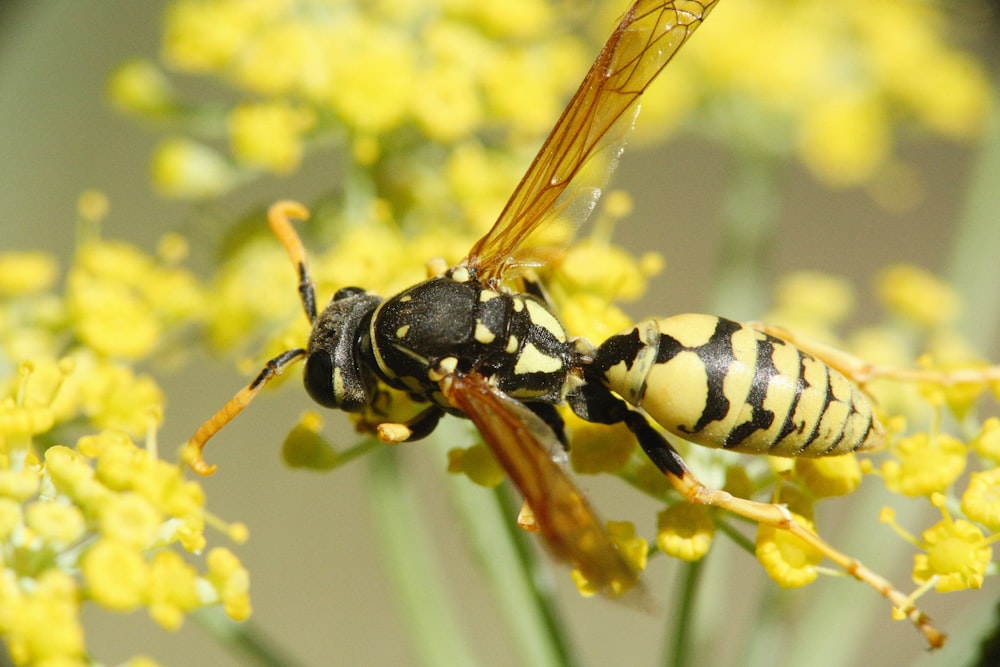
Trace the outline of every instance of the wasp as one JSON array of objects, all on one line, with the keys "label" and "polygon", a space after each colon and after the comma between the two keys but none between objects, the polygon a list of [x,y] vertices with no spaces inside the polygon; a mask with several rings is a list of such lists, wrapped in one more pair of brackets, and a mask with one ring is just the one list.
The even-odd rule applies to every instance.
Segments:
[{"label": "wasp", "polygon": [[195,432],[184,451],[195,472],[210,474],[214,469],[200,455],[207,441],[247,406],[264,384],[294,362],[304,361],[304,385],[311,398],[325,407],[358,413],[370,408],[383,385],[405,392],[423,408],[408,422],[377,424],[379,436],[387,442],[415,441],[431,433],[442,416],[450,414],[471,420],[533,513],[536,527],[553,556],[580,570],[587,580],[611,598],[637,585],[638,575],[614,545],[597,515],[552,455],[566,444],[559,404],[591,422],[626,425],[645,453],[687,501],[720,507],[759,523],[789,531],[884,596],[916,625],[933,648],[943,645],[944,637],[906,595],[856,560],[840,552],[797,522],[784,506],[734,497],[700,483],[656,424],[676,436],[701,445],[748,453],[798,457],[834,456],[877,446],[884,432],[848,365],[777,332],[703,314],[646,320],[596,346],[568,334],[535,280],[523,275],[520,292],[508,287],[518,274],[517,254],[530,234],[551,220],[578,173],[614,131],[629,128],[644,90],[707,17],[717,0],[637,0],[621,19],[495,223],[461,262],[388,299],[357,287],[343,288],[319,313],[304,248],[289,219],[307,217],[305,207],[288,201],[273,205],[268,222],[296,268],[300,299],[313,330],[306,347],[289,350],[269,361],[259,374]]}]

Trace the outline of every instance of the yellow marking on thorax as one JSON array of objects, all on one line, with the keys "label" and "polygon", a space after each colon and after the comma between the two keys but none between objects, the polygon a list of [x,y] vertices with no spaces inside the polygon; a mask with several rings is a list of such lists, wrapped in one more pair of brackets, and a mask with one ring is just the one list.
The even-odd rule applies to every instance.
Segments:
[{"label": "yellow marking on thorax", "polygon": [[547,355],[542,352],[535,346],[529,343],[522,348],[514,369],[515,374],[536,373],[550,373],[557,372],[562,369],[563,365],[559,358]]},{"label": "yellow marking on thorax", "polygon": [[532,323],[550,332],[559,342],[566,342],[566,335],[563,327],[553,314],[536,301],[527,299],[523,301],[529,313]]},{"label": "yellow marking on thorax", "polygon": [[474,337],[476,341],[485,345],[493,342],[496,338],[496,334],[480,322],[477,322],[474,333]]},{"label": "yellow marking on thorax", "polygon": [[500,293],[493,290],[484,289],[479,292],[479,300],[481,303],[485,303],[493,299],[501,296]]}]

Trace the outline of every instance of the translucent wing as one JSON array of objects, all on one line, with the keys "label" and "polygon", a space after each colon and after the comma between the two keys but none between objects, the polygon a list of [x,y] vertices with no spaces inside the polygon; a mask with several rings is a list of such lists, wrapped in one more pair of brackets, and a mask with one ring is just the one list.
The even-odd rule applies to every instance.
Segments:
[{"label": "translucent wing", "polygon": [[442,391],[450,403],[471,419],[496,457],[531,508],[539,528],[552,555],[580,570],[589,582],[610,597],[618,597],[630,588],[639,597],[641,589],[634,588],[639,575],[625,560],[606,533],[602,523],[590,507],[586,499],[548,454],[551,448],[560,446],[553,432],[540,418],[519,402],[507,396],[480,375],[470,374],[463,376],[449,376],[442,383]]},{"label": "translucent wing", "polygon": [[639,0],[633,4],[612,34],[545,142],[494,225],[473,247],[464,264],[477,271],[481,280],[494,284],[499,281],[519,245],[557,210],[560,198],[589,159],[602,145],[602,140],[623,123],[631,123],[643,92],[709,12],[717,0]]}]

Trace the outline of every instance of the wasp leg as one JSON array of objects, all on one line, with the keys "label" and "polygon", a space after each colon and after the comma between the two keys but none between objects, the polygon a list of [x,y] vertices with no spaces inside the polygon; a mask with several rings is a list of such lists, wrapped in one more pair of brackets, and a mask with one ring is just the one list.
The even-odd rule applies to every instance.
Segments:
[{"label": "wasp leg", "polygon": [[428,436],[436,427],[440,419],[445,412],[436,406],[432,406],[422,411],[406,422],[386,422],[376,425],[376,432],[380,440],[388,444],[395,444],[419,440]]},{"label": "wasp leg", "polygon": [[293,201],[284,200],[276,202],[269,208],[267,218],[272,231],[286,250],[290,259],[296,268],[299,280],[298,290],[302,304],[309,322],[313,323],[316,319],[317,313],[314,284],[309,273],[305,249],[291,222],[290,218],[305,220],[309,218],[309,212],[303,205]]},{"label": "wasp leg", "polygon": [[[552,430],[562,447],[563,452],[568,449],[568,442],[565,433],[565,422],[554,405],[546,403],[524,403],[528,408],[542,419]],[[564,458],[562,452],[549,452],[554,459]]]},{"label": "wasp leg", "polygon": [[938,369],[905,368],[871,363],[852,354],[784,328],[756,323],[749,326],[792,344],[822,361],[862,387],[873,380],[884,379],[906,382],[926,382],[945,387],[961,384],[983,384],[1000,380],[1000,366],[946,370]]},{"label": "wasp leg", "polygon": [[202,457],[202,452],[208,440],[245,409],[265,384],[275,376],[281,374],[288,365],[306,356],[306,349],[296,348],[285,352],[270,360],[255,378],[224,405],[210,418],[202,424],[184,446],[182,453],[182,457],[196,473],[206,476],[215,472],[216,466],[207,464]]},{"label": "wasp leg", "polygon": [[647,456],[667,477],[676,490],[689,502],[719,507],[762,524],[789,531],[854,577],[874,588],[896,608],[906,615],[925,637],[932,648],[942,647],[946,636],[932,626],[929,618],[916,607],[912,599],[898,590],[887,580],[869,569],[856,559],[840,552],[797,522],[784,506],[738,498],[724,491],[709,489],[693,475],[679,454],[660,432],[653,428],[645,417],[603,388],[589,384],[567,397],[575,412],[587,420],[600,423],[623,423],[632,431]]},{"label": "wasp leg", "polygon": [[632,416],[624,421],[637,437],[642,448],[657,467],[667,475],[672,485],[690,502],[719,507],[759,523],[788,531],[839,566],[850,575],[872,587],[908,618],[924,636],[933,649],[944,645],[945,635],[932,626],[930,618],[918,609],[911,598],[898,590],[888,580],[869,569],[858,560],[839,551],[797,522],[785,506],[735,497],[725,491],[710,489],[694,476],[672,445],[639,414],[629,410]]},{"label": "wasp leg", "polygon": [[542,284],[534,270],[526,269],[520,277],[522,284],[522,291],[535,297],[551,308],[554,309],[554,305],[547,291]]}]

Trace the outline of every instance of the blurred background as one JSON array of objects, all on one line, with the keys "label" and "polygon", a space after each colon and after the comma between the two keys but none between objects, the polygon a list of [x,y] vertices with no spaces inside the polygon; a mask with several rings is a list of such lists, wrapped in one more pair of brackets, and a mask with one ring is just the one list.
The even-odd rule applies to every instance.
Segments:
[{"label": "blurred background", "polygon": [[[43,249],[68,259],[73,251],[76,200],[83,189],[96,188],[108,194],[112,207],[101,233],[151,251],[164,231],[197,229],[196,211],[189,203],[162,199],[150,188],[149,159],[159,135],[113,111],[104,97],[108,74],[126,58],[158,56],[163,1],[101,0],[44,2],[7,0],[0,11],[0,249]],[[252,574],[253,623],[304,665],[416,665],[382,566],[367,501],[371,468],[361,461],[329,474],[288,470],[279,459],[280,443],[309,399],[296,385],[264,397],[230,427],[226,443],[217,443],[211,457],[221,471],[204,482],[214,513],[249,524],[251,540],[235,549]],[[878,268],[891,261],[911,262],[936,272],[948,272],[957,221],[965,214],[969,184],[983,160],[978,146],[918,136],[898,149],[921,184],[918,201],[898,209],[882,208],[865,188],[829,189],[803,170],[791,168],[782,177],[783,228],[767,254],[769,276],[804,268],[846,275],[864,292]],[[632,316],[708,310],[720,255],[719,202],[733,164],[727,152],[705,139],[684,133],[659,148],[629,150],[615,174],[614,185],[628,190],[635,199],[635,213],[616,230],[616,238],[632,249],[658,248],[668,263],[643,302],[628,305]],[[817,597],[841,601],[843,617],[831,621],[824,642],[792,654],[813,656],[807,664],[959,665],[987,624],[999,589],[994,577],[978,595],[930,596],[927,611],[951,634],[956,653],[925,654],[921,639],[902,623],[892,623],[883,601],[859,584],[827,576],[806,591],[782,592],[786,607],[810,606]],[[442,455],[413,446],[394,451],[425,517],[462,617],[455,631],[470,637],[482,664],[514,664],[504,630],[453,521],[443,486],[447,483]],[[557,579],[563,611],[583,665],[657,665],[667,619],[598,600],[582,601],[561,571]],[[90,651],[110,665],[140,651],[172,665],[249,665],[190,621],[176,634],[166,633],[140,613],[119,616],[102,611],[86,614]],[[200,355],[181,370],[157,376],[169,396],[168,416],[159,436],[164,449],[182,441],[246,380],[229,364]],[[724,590],[725,613],[711,621],[719,631],[711,665],[742,664],[739,640],[757,621],[756,599],[774,586],[745,553],[713,554],[705,578],[706,586]],[[225,198],[216,209],[234,215],[279,198],[311,199],[326,191],[337,174],[334,160],[310,155],[293,179],[268,178]],[[650,515],[652,505],[612,480],[585,478],[580,482],[606,517]],[[833,520],[823,534],[850,553],[859,553],[907,589],[909,563],[878,563],[877,544],[840,544]],[[955,25],[955,33],[994,67],[997,41],[991,24]],[[658,558],[647,577],[654,596],[668,609],[676,563]],[[331,441],[354,439],[345,419],[331,414],[325,433]],[[194,248],[195,267],[203,270],[211,253]],[[862,622],[852,617],[869,604],[875,611]],[[986,350],[1000,360],[996,340]],[[849,503],[841,520],[851,521]]]}]

